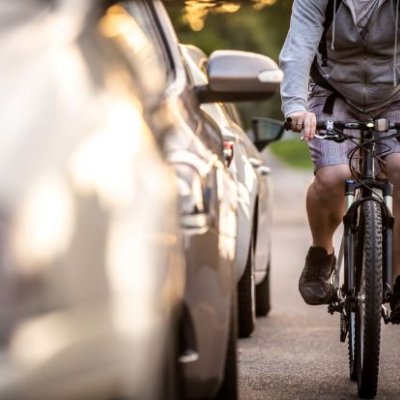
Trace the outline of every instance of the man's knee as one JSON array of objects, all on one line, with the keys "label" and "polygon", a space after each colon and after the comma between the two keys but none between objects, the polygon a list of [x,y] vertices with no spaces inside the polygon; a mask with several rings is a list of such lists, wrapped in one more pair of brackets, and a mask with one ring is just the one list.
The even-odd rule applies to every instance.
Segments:
[{"label": "man's knee", "polygon": [[344,195],[344,182],[351,177],[351,174],[348,165],[336,165],[334,166],[324,167],[317,170],[315,176],[313,183],[313,187],[317,194],[320,199],[325,202],[336,202],[341,199]]}]

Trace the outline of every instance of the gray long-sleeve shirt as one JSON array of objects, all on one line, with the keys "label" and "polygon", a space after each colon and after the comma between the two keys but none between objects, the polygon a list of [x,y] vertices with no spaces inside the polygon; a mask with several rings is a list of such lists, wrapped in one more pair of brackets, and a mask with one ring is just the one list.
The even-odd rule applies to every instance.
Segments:
[{"label": "gray long-sleeve shirt", "polygon": [[[395,22],[395,10],[398,5],[396,0],[378,0],[365,27],[367,34],[365,38],[360,35],[352,1],[358,0],[343,0],[336,16],[336,32],[333,36],[333,22],[327,33],[328,67],[320,68],[320,72],[333,87],[351,104],[362,111],[368,112],[390,102],[399,92],[400,88],[397,84],[400,66],[397,61],[399,54],[398,48],[394,53],[395,36],[398,32]],[[325,19],[325,12],[328,0],[294,0],[289,31],[280,55],[280,64],[285,76],[281,87],[282,109],[285,116],[294,112],[307,110],[308,87],[310,68],[317,51],[318,46],[323,30],[323,23]],[[334,49],[330,48],[334,39]]]}]

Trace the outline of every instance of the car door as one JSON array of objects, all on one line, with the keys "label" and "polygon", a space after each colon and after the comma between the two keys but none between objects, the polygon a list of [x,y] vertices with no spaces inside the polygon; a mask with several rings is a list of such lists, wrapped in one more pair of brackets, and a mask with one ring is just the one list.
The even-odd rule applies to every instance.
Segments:
[{"label": "car door", "polygon": [[204,117],[200,111],[198,102],[179,55],[178,43],[170,25],[170,21],[160,2],[144,2],[137,1],[121,3],[140,25],[147,36],[163,55],[164,63],[168,63],[172,78],[166,84],[164,98],[159,101],[166,103],[177,127],[166,145],[168,160],[175,169],[181,193],[181,217],[187,267],[187,277],[185,297],[187,308],[187,326],[194,335],[187,353],[193,357],[182,357],[187,396],[208,398],[216,393],[223,379],[230,327],[230,319],[234,312],[233,305],[234,282],[233,277],[233,261],[235,253],[236,213],[237,204],[235,187],[224,165],[222,137],[211,121]]},{"label": "car door", "polygon": [[[4,59],[0,67],[3,84],[0,91],[0,153],[0,228],[1,232],[0,277],[0,366],[2,373],[0,384],[0,399],[88,399],[127,398],[158,399],[163,384],[160,368],[164,361],[175,310],[182,303],[184,275],[178,225],[175,179],[155,140],[166,133],[162,124],[152,131],[146,118],[152,99],[160,89],[160,80],[142,69],[147,58],[136,54],[130,62],[123,55],[120,28],[126,28],[114,9],[103,9],[100,2],[46,2],[32,0],[28,2],[11,2],[0,9],[0,16],[8,15],[8,22],[2,28],[0,47]],[[165,119],[169,114],[160,113],[160,118]],[[146,89],[146,80],[153,83]]]}]

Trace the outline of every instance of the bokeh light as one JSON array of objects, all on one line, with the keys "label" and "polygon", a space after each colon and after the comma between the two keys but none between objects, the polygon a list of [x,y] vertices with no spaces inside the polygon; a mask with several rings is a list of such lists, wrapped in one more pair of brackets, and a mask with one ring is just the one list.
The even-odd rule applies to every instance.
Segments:
[{"label": "bokeh light", "polygon": [[240,10],[242,5],[246,3],[251,4],[255,10],[260,10],[268,6],[274,5],[278,0],[256,0],[244,2],[226,2],[207,0],[187,0],[185,2],[183,20],[186,24],[188,24],[193,31],[200,31],[204,28],[207,15],[212,14],[231,14]]}]

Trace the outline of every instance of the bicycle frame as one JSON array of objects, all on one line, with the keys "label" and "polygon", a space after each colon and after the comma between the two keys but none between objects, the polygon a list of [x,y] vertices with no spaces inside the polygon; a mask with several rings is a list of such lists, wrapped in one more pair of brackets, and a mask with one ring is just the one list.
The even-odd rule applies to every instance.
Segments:
[{"label": "bicycle frame", "polygon": [[[344,247],[342,253],[345,258],[344,284],[342,289],[347,299],[351,302],[356,301],[355,296],[355,289],[354,275],[355,277],[354,252],[353,234],[358,228],[358,218],[360,208],[365,201],[374,201],[378,203],[381,209],[383,237],[383,268],[382,272],[383,286],[383,303],[388,302],[391,294],[393,233],[394,218],[392,212],[392,186],[388,180],[377,180],[376,175],[374,161],[374,157],[376,144],[373,139],[374,133],[373,129],[360,130],[360,177],[356,180],[350,179],[345,182],[346,213],[343,219],[344,228],[343,243]],[[377,195],[377,191],[384,196]]]}]

